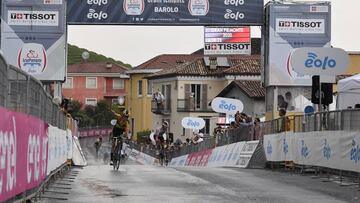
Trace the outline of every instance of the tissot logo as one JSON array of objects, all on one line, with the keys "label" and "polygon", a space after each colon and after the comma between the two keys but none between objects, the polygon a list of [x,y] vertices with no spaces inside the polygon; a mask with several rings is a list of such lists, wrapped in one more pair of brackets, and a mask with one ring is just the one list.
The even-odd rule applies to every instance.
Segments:
[{"label": "tissot logo", "polygon": [[19,13],[11,13],[11,19],[22,19],[23,17],[23,15]]},{"label": "tissot logo", "polygon": [[325,20],[323,19],[301,19],[281,18],[277,18],[276,21],[276,32],[279,33],[284,33],[305,34],[321,34],[325,33]]},{"label": "tissot logo", "polygon": [[307,22],[291,21],[279,21],[279,26],[282,27],[306,27],[304,28],[311,27],[311,28],[320,27],[322,23],[323,22]]},{"label": "tissot logo", "polygon": [[8,11],[8,24],[11,25],[24,25],[43,26],[58,26],[59,22],[59,13],[56,11]]},{"label": "tissot logo", "polygon": [[280,27],[290,27],[290,22],[288,21],[280,21],[279,24]]}]

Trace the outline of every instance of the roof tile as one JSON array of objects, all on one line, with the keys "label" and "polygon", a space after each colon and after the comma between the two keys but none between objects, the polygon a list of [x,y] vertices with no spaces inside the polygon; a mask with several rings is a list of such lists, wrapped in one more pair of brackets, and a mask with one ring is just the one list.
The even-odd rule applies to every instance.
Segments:
[{"label": "roof tile", "polygon": [[183,63],[195,60],[197,58],[201,58],[204,56],[200,54],[194,54],[190,55],[186,54],[164,54],[155,57],[141,64],[133,69],[133,70],[146,69],[168,69]]},{"label": "roof tile", "polygon": [[125,67],[117,64],[113,64],[112,62],[112,66],[111,68],[107,68],[107,63],[103,62],[88,62],[90,63],[85,63],[69,65],[67,68],[67,72],[70,73],[118,73],[125,74],[125,71],[129,70]]},{"label": "roof tile", "polygon": [[265,97],[265,88],[261,86],[261,81],[256,81],[240,80],[236,80],[231,83],[233,83],[243,91],[251,98],[261,98]]},{"label": "roof tile", "polygon": [[219,66],[215,69],[211,69],[205,65],[204,61],[202,57],[195,60],[191,62],[187,62],[183,64],[176,66],[172,68],[164,69],[163,70],[150,75],[146,78],[155,78],[177,76],[181,75],[208,76],[218,76],[220,77],[226,75],[260,75],[260,68],[261,64],[260,60],[260,56],[256,55],[250,56],[242,56],[234,56],[228,57],[230,67]]}]

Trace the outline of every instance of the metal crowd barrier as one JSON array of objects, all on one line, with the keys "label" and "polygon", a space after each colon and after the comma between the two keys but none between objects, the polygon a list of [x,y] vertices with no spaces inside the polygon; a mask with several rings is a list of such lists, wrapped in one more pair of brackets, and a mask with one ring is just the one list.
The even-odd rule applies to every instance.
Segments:
[{"label": "metal crowd barrier", "polygon": [[0,62],[0,106],[6,107],[8,109],[13,111],[26,113],[30,115],[34,116],[54,126],[56,126],[62,129],[66,129],[66,116],[59,106],[52,101],[52,97],[44,90],[42,83],[33,77],[29,75],[20,69],[12,66],[7,65],[1,57]]},{"label": "metal crowd barrier", "polygon": [[3,106],[3,108],[6,104],[7,86],[8,84],[8,67],[5,61],[1,55],[0,53],[0,106]]},{"label": "metal crowd barrier", "polygon": [[353,131],[360,130],[360,109],[348,109],[344,110],[340,110],[325,112],[319,112],[311,114],[300,115],[288,116],[285,118],[281,118],[268,121],[262,123],[262,130],[263,134],[272,134],[281,132],[285,131],[302,132],[323,131],[327,130],[336,131],[342,131],[340,130],[349,131]]},{"label": "metal crowd barrier", "polygon": [[[338,131],[342,130],[349,131],[353,131],[360,130],[360,109],[348,109],[346,110],[342,110],[302,115],[294,115],[263,122],[258,125],[260,126],[248,125],[249,126],[243,125],[234,129],[229,129],[220,134],[220,133],[213,137],[205,138],[203,142],[195,145],[190,145],[182,146],[178,149],[172,152],[172,157],[176,157],[212,148],[217,146],[221,146],[243,141],[258,140],[262,141],[264,136],[265,135],[278,133],[286,131],[301,132],[306,132],[327,130]],[[155,154],[155,150],[151,149],[142,150],[139,147],[139,150],[150,155]]]}]

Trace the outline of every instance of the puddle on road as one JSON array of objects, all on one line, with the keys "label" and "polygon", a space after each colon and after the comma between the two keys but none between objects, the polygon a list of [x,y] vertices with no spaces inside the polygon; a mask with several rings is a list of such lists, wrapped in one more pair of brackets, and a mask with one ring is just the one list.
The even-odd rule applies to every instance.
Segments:
[{"label": "puddle on road", "polygon": [[91,190],[97,192],[95,193],[106,197],[116,198],[119,197],[128,196],[128,195],[120,193],[122,192],[117,190],[112,189],[108,186],[104,185],[102,185],[98,182],[89,180],[82,180],[82,184],[84,185]]}]

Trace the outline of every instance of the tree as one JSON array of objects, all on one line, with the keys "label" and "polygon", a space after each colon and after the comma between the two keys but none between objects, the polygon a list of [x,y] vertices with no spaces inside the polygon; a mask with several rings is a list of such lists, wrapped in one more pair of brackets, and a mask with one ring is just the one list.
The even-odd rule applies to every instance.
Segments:
[{"label": "tree", "polygon": [[112,112],[111,111],[111,103],[105,100],[102,100],[98,102],[94,112],[93,119],[94,117],[95,123],[99,126],[109,126],[112,119],[114,119],[114,116]]},{"label": "tree", "polygon": [[114,117],[113,113],[111,111],[111,105],[108,101],[104,100],[99,101],[96,106],[86,105],[83,110],[82,108],[82,104],[78,101],[72,99],[69,103],[69,111],[68,111],[72,116],[74,118],[79,121],[79,127],[86,127],[105,126],[109,126],[111,121]]}]

